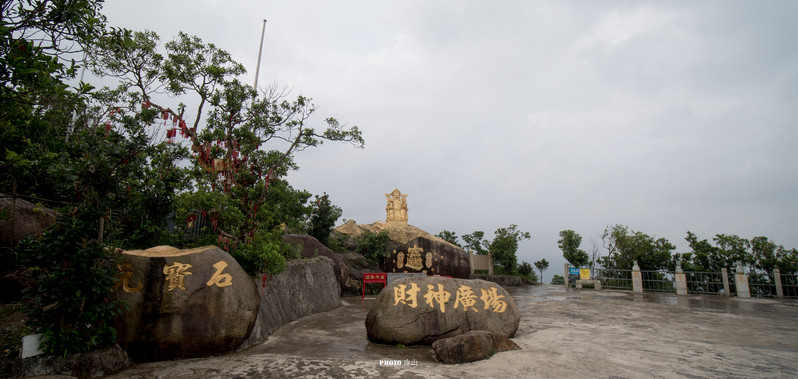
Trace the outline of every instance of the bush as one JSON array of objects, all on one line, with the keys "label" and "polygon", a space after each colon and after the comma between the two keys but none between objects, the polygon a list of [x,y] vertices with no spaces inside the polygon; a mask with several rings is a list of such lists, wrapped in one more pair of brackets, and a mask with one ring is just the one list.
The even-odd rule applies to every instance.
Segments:
[{"label": "bush", "polygon": [[116,331],[113,325],[114,319],[126,306],[123,301],[114,299],[113,290],[117,280],[117,267],[118,255],[115,251],[89,238],[98,234],[98,223],[93,215],[87,212],[74,211],[69,214],[60,216],[53,228],[38,239],[28,239],[21,242],[18,248],[21,263],[31,270],[35,284],[32,292],[26,296],[26,310],[29,325],[42,332],[45,351],[50,354],[65,355],[87,351],[94,347],[113,343],[116,339]]},{"label": "bush", "polygon": [[370,262],[379,264],[380,258],[384,258],[389,256],[388,246],[388,242],[390,239],[387,232],[383,231],[378,234],[366,232],[358,239],[357,248],[357,252],[361,254]]},{"label": "bush", "polygon": [[564,285],[565,283],[563,276],[555,274],[552,279],[551,282],[552,285]]},{"label": "bush", "polygon": [[[267,273],[271,275],[275,275],[283,271],[286,265],[286,258],[293,258],[295,250],[286,247],[279,239],[279,237],[275,238],[274,233],[260,233],[247,244],[241,244],[231,250],[231,255],[248,274],[254,277],[262,273]],[[285,251],[285,255],[280,252]]]},{"label": "bush", "polygon": [[532,265],[525,261],[523,262],[518,267],[518,273],[522,275],[523,276],[528,276],[532,274],[533,273],[532,266]]}]

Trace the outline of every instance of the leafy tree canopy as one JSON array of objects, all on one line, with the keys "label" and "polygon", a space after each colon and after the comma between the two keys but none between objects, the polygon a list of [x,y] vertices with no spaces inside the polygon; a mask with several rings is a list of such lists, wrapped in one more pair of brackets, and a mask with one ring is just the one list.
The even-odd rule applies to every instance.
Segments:
[{"label": "leafy tree canopy", "polygon": [[632,269],[635,259],[642,270],[660,270],[670,268],[672,251],[676,248],[667,239],[650,236],[641,232],[631,231],[626,226],[617,225],[606,228],[602,235],[605,245],[608,249],[608,256],[602,258],[602,266],[607,267],[626,269]]},{"label": "leafy tree canopy", "polygon": [[490,241],[484,239],[484,231],[475,231],[470,234],[464,234],[462,237],[465,243],[462,247],[468,250],[472,250],[475,254],[480,255],[488,255],[488,249],[490,245]]},{"label": "leafy tree canopy", "polygon": [[540,274],[540,278],[541,282],[543,281],[543,277],[542,272],[546,270],[549,266],[549,262],[545,259],[541,259],[541,260],[534,262],[535,267],[539,270]]},{"label": "leafy tree canopy", "polygon": [[558,242],[558,246],[563,252],[563,256],[573,267],[583,267],[587,265],[589,258],[587,253],[583,250],[579,249],[582,239],[581,235],[572,230],[564,230],[559,233],[560,239]]},{"label": "leafy tree canopy", "polygon": [[511,224],[509,227],[499,228],[495,231],[495,236],[492,242],[490,242],[489,248],[495,262],[499,263],[508,274],[515,271],[517,263],[516,253],[518,248],[518,243],[523,240],[531,238],[530,233],[519,230],[517,224]]},{"label": "leafy tree canopy", "polygon": [[458,239],[456,233],[448,230],[444,230],[439,233],[435,235],[435,236],[440,238],[450,243],[459,247],[463,247],[459,244]]}]

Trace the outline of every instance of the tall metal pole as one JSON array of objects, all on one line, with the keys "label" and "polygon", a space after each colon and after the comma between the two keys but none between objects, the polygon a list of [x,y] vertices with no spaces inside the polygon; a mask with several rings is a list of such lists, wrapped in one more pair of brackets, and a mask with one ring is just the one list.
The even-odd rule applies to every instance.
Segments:
[{"label": "tall metal pole", "polygon": [[262,50],[265,31],[265,28],[267,20],[265,18],[263,21],[262,33],[261,37],[259,50],[256,71],[255,76],[254,87],[256,91],[257,89],[259,72],[261,60]]}]

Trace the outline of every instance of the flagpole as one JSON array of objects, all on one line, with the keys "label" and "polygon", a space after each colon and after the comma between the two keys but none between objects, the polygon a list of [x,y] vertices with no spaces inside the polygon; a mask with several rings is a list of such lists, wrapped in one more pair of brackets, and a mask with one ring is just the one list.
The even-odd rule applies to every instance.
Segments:
[{"label": "flagpole", "polygon": [[264,18],[263,23],[262,31],[259,50],[256,70],[254,83],[254,87],[257,92],[257,90],[259,72],[261,61],[262,50],[265,31],[265,28],[267,20],[265,19]]}]

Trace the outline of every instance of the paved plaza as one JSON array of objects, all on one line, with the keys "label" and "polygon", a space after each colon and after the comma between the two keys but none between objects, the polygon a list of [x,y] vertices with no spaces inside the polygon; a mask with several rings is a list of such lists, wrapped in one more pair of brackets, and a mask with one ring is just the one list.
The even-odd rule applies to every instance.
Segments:
[{"label": "paved plaza", "polygon": [[118,378],[199,378],[320,377],[453,378],[496,378],[519,377],[542,378],[644,377],[689,378],[695,377],[798,378],[798,302],[767,299],[742,299],[717,296],[681,296],[653,293],[639,294],[617,291],[574,290],[566,293],[563,286],[543,286],[509,288],[523,315],[514,340],[523,349],[499,353],[487,360],[462,365],[444,365],[437,362],[430,346],[397,347],[373,344],[367,341],[364,320],[374,299],[344,298],[340,308],[300,319],[279,329],[262,344],[238,353],[215,357],[135,365],[111,377]]}]

